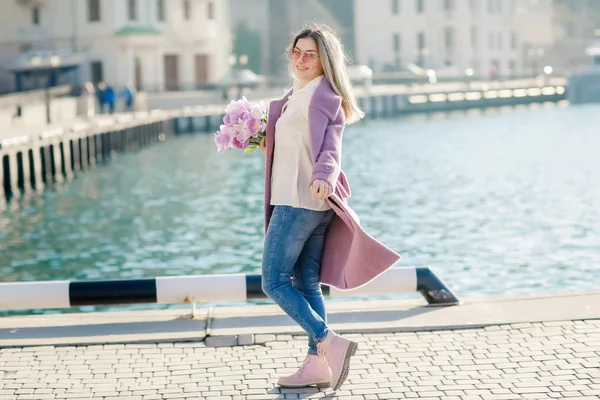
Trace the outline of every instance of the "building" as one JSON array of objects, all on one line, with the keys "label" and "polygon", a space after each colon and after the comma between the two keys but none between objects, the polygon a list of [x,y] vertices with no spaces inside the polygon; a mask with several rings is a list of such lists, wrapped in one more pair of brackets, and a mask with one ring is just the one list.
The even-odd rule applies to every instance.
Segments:
[{"label": "building", "polygon": [[[551,67],[554,74],[567,75],[582,68],[587,68],[592,62],[591,56],[586,53],[586,48],[594,42],[595,34],[600,34],[600,3],[596,0],[520,0],[515,13],[514,26],[522,40],[522,66],[525,73],[530,74],[538,74],[546,67]],[[551,18],[546,17],[551,14]]]},{"label": "building", "polygon": [[17,89],[23,89],[36,84],[35,72],[41,65],[55,67],[54,83],[94,81],[117,85],[128,85],[151,91],[193,89],[218,78],[227,71],[229,66],[230,40],[226,0],[5,0],[0,16],[0,60],[4,60],[4,68],[15,72]]},{"label": "building", "polygon": [[339,25],[338,32],[344,46],[344,50],[352,61],[354,58],[355,49],[354,20],[354,2],[346,0],[319,0],[321,4],[327,8],[331,14],[337,21]]},{"label": "building", "polygon": [[518,75],[522,72],[521,57],[521,39],[513,22],[518,0],[354,0],[355,56],[357,63],[370,65],[375,72],[404,70],[411,64],[460,75],[469,69],[474,70],[474,75],[487,77],[491,74],[502,76]]},{"label": "building", "polygon": [[600,36],[600,3],[596,0],[520,0],[517,7],[513,24],[522,40],[522,66],[525,73],[530,74],[538,74],[546,67],[551,67],[554,74],[568,75],[580,69],[587,69],[592,63],[592,58],[585,50],[596,40],[595,36]]},{"label": "building", "polygon": [[268,74],[270,62],[269,61],[269,22],[270,16],[268,4],[268,0],[229,0],[230,4],[230,25],[232,29],[232,36],[233,52],[231,61],[234,67],[236,63],[240,63],[240,58],[246,60],[243,56],[247,57],[247,61],[246,66],[257,73]]},{"label": "building", "polygon": [[553,0],[554,6],[556,39],[553,47],[549,49],[546,62],[552,64],[557,70],[569,73],[582,68],[587,68],[592,62],[592,57],[586,53],[586,48],[593,44],[600,34],[600,2],[596,0]]},{"label": "building", "polygon": [[[231,24],[234,35],[234,48],[238,47],[242,51],[246,51],[250,54],[243,54],[245,64],[254,66],[255,72],[270,76],[279,76],[286,75],[286,66],[285,51],[294,33],[299,30],[306,24],[311,22],[326,24],[340,34],[344,30],[330,9],[318,0],[252,0],[229,0],[231,13]],[[249,36],[255,37],[253,43],[245,43],[240,46],[235,46],[236,41],[242,40]],[[236,54],[239,60],[240,54]]]},{"label": "building", "polygon": [[521,0],[517,3],[514,13],[512,23],[513,28],[517,35],[521,40],[520,56],[521,64],[521,72],[525,75],[540,75],[546,66],[551,66],[559,72],[556,63],[552,61],[552,53],[558,36],[556,12],[555,4],[553,0]]}]

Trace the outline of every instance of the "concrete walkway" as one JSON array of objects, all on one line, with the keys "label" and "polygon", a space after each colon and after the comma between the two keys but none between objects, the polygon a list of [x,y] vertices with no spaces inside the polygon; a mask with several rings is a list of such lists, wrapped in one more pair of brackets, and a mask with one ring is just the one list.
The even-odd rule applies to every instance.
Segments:
[{"label": "concrete walkway", "polygon": [[281,389],[275,385],[278,376],[294,372],[306,352],[306,338],[273,305],[199,309],[199,319],[188,319],[188,310],[181,310],[14,317],[0,318],[0,399],[224,399],[395,399],[412,398],[443,399],[522,399],[561,398],[600,399],[600,292],[562,295],[466,299],[461,306],[443,308],[426,306],[417,301],[330,302],[331,327],[359,341],[359,351],[353,359],[350,376],[338,392],[313,388]]}]

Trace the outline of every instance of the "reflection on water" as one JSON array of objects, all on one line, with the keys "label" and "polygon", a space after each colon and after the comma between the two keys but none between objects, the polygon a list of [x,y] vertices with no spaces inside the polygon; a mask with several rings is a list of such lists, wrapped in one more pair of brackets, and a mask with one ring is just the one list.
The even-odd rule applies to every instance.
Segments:
[{"label": "reflection on water", "polygon": [[[478,115],[424,116],[364,122],[348,128],[345,136],[344,165],[354,192],[350,200],[367,231],[403,255],[403,265],[431,265],[458,295],[523,293],[598,289],[600,277],[600,183],[600,134],[600,106],[531,109],[506,112],[495,110]],[[79,174],[71,183],[11,203],[0,212],[0,280],[13,281],[133,278],[173,275],[248,272],[259,273],[263,235],[262,195],[264,162],[260,153],[216,152],[210,134],[179,137],[135,153],[118,155],[111,163]]]}]

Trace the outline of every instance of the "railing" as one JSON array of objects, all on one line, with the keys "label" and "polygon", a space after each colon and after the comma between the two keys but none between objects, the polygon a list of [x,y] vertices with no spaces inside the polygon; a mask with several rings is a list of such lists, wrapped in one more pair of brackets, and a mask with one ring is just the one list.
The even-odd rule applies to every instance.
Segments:
[{"label": "railing", "polygon": [[[203,302],[228,302],[267,298],[261,289],[261,275],[228,274],[224,275],[209,275],[162,277],[142,279],[86,281],[51,281],[0,283],[0,310],[12,310],[66,308],[81,306],[118,305],[147,303],[168,304],[191,303],[195,315],[195,304]],[[322,285],[324,297],[341,297],[371,295],[395,295],[404,293],[419,292],[430,305],[456,305],[460,301],[435,274],[430,267],[400,267],[390,269],[362,287],[352,290],[344,291]]]},{"label": "railing", "polygon": [[51,87],[47,89],[36,89],[18,92],[14,92],[5,94],[0,94],[0,108],[14,107],[37,102],[43,102],[47,100],[47,97],[53,98],[66,96],[71,94],[73,90],[72,85],[60,85],[62,86]]}]

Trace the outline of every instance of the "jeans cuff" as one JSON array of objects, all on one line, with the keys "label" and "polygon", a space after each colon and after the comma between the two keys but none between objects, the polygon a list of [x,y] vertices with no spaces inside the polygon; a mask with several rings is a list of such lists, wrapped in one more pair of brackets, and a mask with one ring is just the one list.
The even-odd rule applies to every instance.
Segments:
[{"label": "jeans cuff", "polygon": [[329,330],[327,327],[322,334],[318,336],[315,337],[315,343],[317,343],[317,344],[326,338],[327,334],[328,334]]}]

